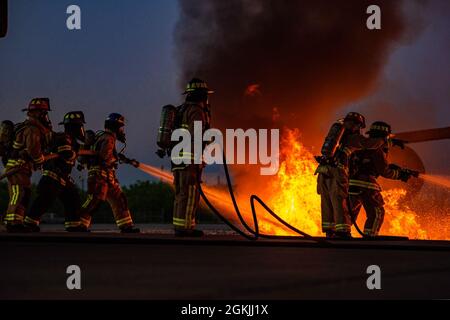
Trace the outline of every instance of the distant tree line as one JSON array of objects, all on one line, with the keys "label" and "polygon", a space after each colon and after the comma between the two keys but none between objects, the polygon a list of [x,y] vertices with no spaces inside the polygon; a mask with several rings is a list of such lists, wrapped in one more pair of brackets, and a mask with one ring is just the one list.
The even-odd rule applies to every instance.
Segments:
[{"label": "distant tree line", "polygon": [[[174,195],[173,188],[169,185],[161,182],[143,181],[137,181],[136,183],[123,187],[124,193],[126,194],[131,212],[136,223],[172,223],[172,215]],[[112,212],[108,204],[104,202],[95,213],[93,219],[93,223],[114,223]],[[3,215],[6,211],[9,199],[7,186],[7,182],[0,182],[0,209]],[[198,214],[198,219],[200,223],[216,223],[218,220],[211,211],[201,207]],[[58,218],[63,219],[64,215],[63,207],[61,202],[56,201],[48,211]],[[32,200],[36,195],[36,186],[33,185],[32,190],[33,191]],[[82,200],[86,199],[86,194],[80,190]]]}]

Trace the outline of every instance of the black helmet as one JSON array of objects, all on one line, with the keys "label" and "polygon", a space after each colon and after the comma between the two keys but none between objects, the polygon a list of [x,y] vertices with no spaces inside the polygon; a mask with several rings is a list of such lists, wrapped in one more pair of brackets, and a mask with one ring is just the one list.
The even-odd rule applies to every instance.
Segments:
[{"label": "black helmet", "polygon": [[182,94],[188,94],[196,92],[201,92],[205,93],[210,94],[214,93],[214,91],[209,89],[207,84],[206,82],[202,80],[197,78],[193,78],[187,85],[184,93]]},{"label": "black helmet", "polygon": [[366,126],[365,117],[359,113],[355,112],[349,112],[344,119],[344,122],[350,121],[354,123],[359,124],[362,129],[364,129]]},{"label": "black helmet", "polygon": [[391,126],[385,122],[380,121],[376,121],[371,125],[369,131],[366,133],[371,137],[388,137],[392,132]]},{"label": "black helmet", "polygon": [[124,129],[125,123],[125,117],[120,114],[116,113],[112,113],[106,118],[105,123],[105,129],[107,129],[115,133],[119,141],[125,143],[126,140],[125,135]]},{"label": "black helmet", "polygon": [[118,126],[124,126],[125,124],[125,117],[118,113],[112,113],[106,118],[105,123],[105,127],[106,125],[106,123],[114,124]]},{"label": "black helmet", "polygon": [[86,123],[85,120],[84,113],[81,111],[70,111],[72,112],[68,112],[64,117],[63,121],[59,123],[60,125],[73,124],[77,124],[82,125]]},{"label": "black helmet", "polygon": [[80,111],[71,111],[73,112],[68,112],[64,117],[63,121],[58,124],[63,125],[64,125],[65,131],[66,133],[70,135],[74,138],[79,140],[83,142],[85,141],[85,133],[84,126],[85,122],[84,113]]}]

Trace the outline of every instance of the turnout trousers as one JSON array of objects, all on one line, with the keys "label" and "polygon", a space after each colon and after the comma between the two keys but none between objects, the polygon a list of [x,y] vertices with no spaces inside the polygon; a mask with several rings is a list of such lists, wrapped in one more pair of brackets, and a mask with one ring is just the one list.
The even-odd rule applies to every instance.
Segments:
[{"label": "turnout trousers", "polygon": [[342,167],[338,167],[327,165],[322,165],[317,169],[318,174],[317,191],[321,198],[322,231],[350,232],[352,223],[349,212],[348,197],[349,182],[347,170]]},{"label": "turnout trousers", "polygon": [[63,179],[56,176],[53,178],[44,174],[45,175],[41,178],[37,187],[37,197],[33,202],[29,213],[26,217],[24,221],[26,224],[39,225],[41,218],[48,210],[54,202],[55,200],[59,198],[64,207],[65,219],[65,228],[81,226],[80,217],[81,199],[78,190],[73,182],[69,179]]},{"label": "turnout trousers", "polygon": [[8,187],[9,199],[8,206],[6,214],[4,218],[4,222],[9,225],[22,225],[31,199],[31,172],[20,171],[8,177]]},{"label": "turnout trousers", "polygon": [[351,190],[350,195],[351,211],[355,221],[357,218],[362,207],[363,207],[366,213],[367,218],[364,227],[364,234],[368,236],[377,236],[382,226],[385,214],[384,205],[384,201],[381,192],[377,190],[368,189],[364,188],[358,188],[355,190]]},{"label": "turnout trousers", "polygon": [[200,183],[202,167],[201,165],[189,165],[183,168],[173,168],[175,191],[175,196],[173,214],[173,224],[175,228],[182,229],[194,229],[195,225],[196,213],[199,205],[200,195],[198,188],[199,181]]},{"label": "turnout trousers", "polygon": [[92,216],[95,210],[97,209],[101,202],[106,201],[111,206],[116,224],[120,229],[133,226],[133,220],[128,205],[127,199],[120,186],[119,182],[115,176],[108,178],[106,178],[100,175],[90,175],[88,178],[88,193],[87,198],[81,209],[80,219],[83,225],[87,227],[91,225]]}]

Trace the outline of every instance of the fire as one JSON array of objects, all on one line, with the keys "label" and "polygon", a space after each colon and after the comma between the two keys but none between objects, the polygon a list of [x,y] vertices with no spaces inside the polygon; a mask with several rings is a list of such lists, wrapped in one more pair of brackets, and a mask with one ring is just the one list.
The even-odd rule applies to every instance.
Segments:
[{"label": "fire", "polygon": [[406,191],[401,189],[393,189],[382,192],[385,202],[385,207],[386,213],[385,218],[385,222],[381,230],[381,234],[394,235],[405,235],[411,238],[420,239],[428,239],[427,233],[418,222],[418,215],[405,204],[400,204],[406,195]]},{"label": "fire", "polygon": [[[314,174],[317,165],[312,152],[301,143],[299,130],[287,130],[283,136],[280,157],[282,161],[279,172],[270,183],[269,187],[270,193],[263,196],[264,199],[271,199],[267,203],[280,217],[295,227],[313,236],[322,236],[321,228],[320,197],[317,193],[317,178]],[[406,189],[390,189],[382,192],[385,202],[386,215],[381,231],[382,235],[398,235],[407,236],[412,239],[450,239],[450,217],[448,209],[450,202],[441,201],[449,198],[449,193],[445,193],[441,190],[432,192],[428,190],[419,196],[416,203],[411,207],[406,200]],[[208,198],[219,207],[228,220],[233,221],[236,226],[240,225],[228,194],[225,190],[218,190],[214,187],[204,185],[204,191]],[[256,209],[261,233],[277,235],[297,235],[290,231],[268,216],[261,207]],[[173,178],[171,174],[152,166],[141,163],[139,169],[167,183],[172,183]],[[245,219],[249,226],[253,227],[251,212],[245,204],[248,200],[246,196],[238,194],[238,202]],[[358,225],[363,228],[366,215],[362,209],[357,221]],[[416,212],[420,212],[427,218],[422,220]],[[432,199],[433,195],[439,202]],[[353,235],[358,236],[354,229]],[[423,207],[424,202],[429,207]],[[435,206],[434,203],[443,203]]]},{"label": "fire", "polygon": [[[314,174],[317,165],[312,153],[303,146],[298,139],[300,135],[298,130],[288,130],[283,138],[280,157],[283,159],[276,179],[273,184],[274,196],[270,202],[271,206],[274,210],[279,215],[292,225],[311,235],[321,235],[320,198],[316,190],[316,177]],[[284,236],[287,232],[283,229],[278,229],[273,225],[271,225],[271,233]]]},{"label": "fire", "polygon": [[[298,130],[288,130],[283,137],[281,155],[282,162],[277,176],[272,185],[272,197],[270,203],[275,212],[292,225],[311,235],[318,236],[322,235],[321,228],[320,197],[317,193],[317,178],[314,174],[317,165],[312,152],[303,145],[300,140],[300,134]],[[411,238],[422,239],[427,238],[427,232],[423,229],[418,221],[418,214],[401,203],[406,194],[406,190],[396,189],[383,192],[385,203],[386,215],[381,233],[385,235],[405,235]],[[278,235],[293,234],[283,228],[273,224],[262,225],[262,229]],[[363,228],[365,215],[362,211],[358,220],[358,225]]]}]

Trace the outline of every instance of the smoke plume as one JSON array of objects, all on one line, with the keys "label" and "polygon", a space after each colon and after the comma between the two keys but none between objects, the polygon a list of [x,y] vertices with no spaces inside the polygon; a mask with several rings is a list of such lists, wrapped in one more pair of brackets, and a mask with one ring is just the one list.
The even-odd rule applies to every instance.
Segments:
[{"label": "smoke plume", "polygon": [[212,99],[214,126],[221,128],[266,128],[287,126],[300,128],[307,144],[317,143],[318,133],[328,129],[330,119],[334,118],[339,108],[366,95],[371,92],[396,41],[401,39],[405,32],[401,1],[375,1],[382,9],[382,29],[373,31],[367,30],[366,21],[369,16],[365,11],[374,1],[350,0],[340,1],[318,0],[311,1],[271,0],[180,0],[180,16],[176,30],[177,54],[181,69],[180,81],[185,82],[194,76],[204,78],[216,92]]}]

